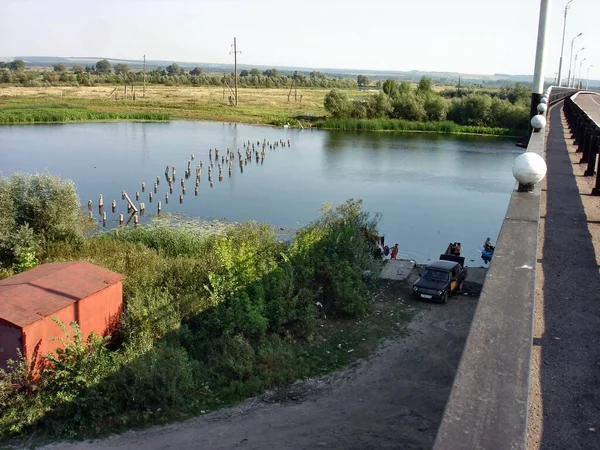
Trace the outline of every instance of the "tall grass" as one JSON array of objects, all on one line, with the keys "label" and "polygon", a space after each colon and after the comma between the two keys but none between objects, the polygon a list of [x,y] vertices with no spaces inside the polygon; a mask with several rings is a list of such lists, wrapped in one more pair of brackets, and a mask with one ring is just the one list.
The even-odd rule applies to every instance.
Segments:
[{"label": "tall grass", "polygon": [[394,131],[417,132],[447,133],[464,134],[473,134],[503,136],[517,136],[521,134],[517,131],[504,128],[459,125],[453,122],[448,121],[442,122],[417,122],[395,119],[386,119],[388,118],[376,119],[328,118],[328,119],[316,121],[313,125],[318,128],[326,129],[350,131]]},{"label": "tall grass", "polygon": [[349,361],[348,345],[363,346],[376,326],[369,325],[355,335],[355,319],[342,333],[321,335],[332,324],[326,318],[365,317],[369,307],[368,291],[372,286],[364,273],[377,273],[381,264],[371,239],[376,232],[377,220],[362,210],[362,201],[349,201],[335,208],[324,209],[320,218],[299,231],[290,247],[280,242],[271,226],[251,222],[233,225],[220,235],[198,236],[187,231],[154,227],[117,230],[77,241],[40,241],[39,262],[85,260],[124,274],[123,294],[124,308],[121,324],[107,349],[107,340],[93,337],[84,342],[76,326],[65,328],[65,349],[46,359],[49,363],[35,380],[27,376],[27,362],[21,361],[10,374],[0,370],[0,438],[34,431],[51,436],[72,437],[93,434],[116,427],[143,424],[198,413],[257,393],[266,388],[339,367]]},{"label": "tall grass", "polygon": [[141,121],[167,121],[172,119],[169,114],[150,112],[138,113],[140,112],[111,112],[69,107],[48,107],[36,108],[27,107],[23,108],[0,108],[0,124],[39,123],[56,123],[100,121],[132,120]]}]

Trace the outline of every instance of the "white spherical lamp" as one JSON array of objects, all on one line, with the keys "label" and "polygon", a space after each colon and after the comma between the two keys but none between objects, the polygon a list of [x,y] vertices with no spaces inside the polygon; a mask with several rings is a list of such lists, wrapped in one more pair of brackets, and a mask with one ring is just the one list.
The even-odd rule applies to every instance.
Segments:
[{"label": "white spherical lamp", "polygon": [[516,158],[512,169],[513,175],[519,183],[519,191],[529,191],[544,178],[547,172],[547,167],[543,158],[538,154],[530,152],[526,152]]},{"label": "white spherical lamp", "polygon": [[548,100],[547,97],[543,96],[540,101],[542,103],[547,104]]},{"label": "white spherical lamp", "polygon": [[538,114],[531,119],[531,125],[533,129],[537,132],[542,129],[546,126],[546,119],[543,115],[539,114]]},{"label": "white spherical lamp", "polygon": [[546,113],[547,109],[547,104],[543,103],[540,103],[537,107],[537,109],[538,113],[542,114]]}]

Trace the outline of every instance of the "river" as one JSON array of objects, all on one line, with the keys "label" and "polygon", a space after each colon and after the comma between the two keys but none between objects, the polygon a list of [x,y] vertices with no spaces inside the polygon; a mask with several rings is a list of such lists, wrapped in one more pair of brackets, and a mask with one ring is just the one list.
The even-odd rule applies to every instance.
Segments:
[{"label": "river", "polygon": [[[376,132],[352,132],[288,129],[224,123],[175,121],[168,123],[112,123],[0,126],[0,171],[7,176],[16,171],[31,172],[44,170],[74,180],[83,204],[91,198],[96,206],[99,194],[103,195],[110,225],[114,225],[119,213],[126,213],[126,203],[120,198],[123,189],[133,198],[138,190],[150,216],[156,212],[157,200],[162,200],[163,212],[182,213],[193,218],[264,221],[285,229],[299,227],[317,218],[320,205],[327,202],[338,203],[350,198],[363,199],[366,211],[382,214],[380,229],[390,247],[397,242],[400,247],[399,257],[423,263],[437,258],[450,242],[459,241],[468,265],[481,266],[479,250],[488,235],[495,243],[514,185],[511,169],[515,158],[522,153],[511,140],[490,137]],[[236,157],[231,178],[225,165],[223,181],[218,181],[218,167],[213,168],[214,187],[210,188],[207,177],[208,150],[218,148],[223,156],[227,148],[244,153],[243,143],[265,140],[290,142],[290,146],[267,149],[264,163],[248,162],[242,174]],[[177,178],[168,206],[163,199],[168,188],[164,175],[166,165],[177,167]],[[184,201],[179,204],[180,182],[191,154],[195,155]],[[202,159],[203,163],[202,178],[198,196],[194,196],[194,170]],[[152,204],[148,202],[148,195],[158,175],[162,179]],[[117,213],[112,215],[109,203],[117,199]],[[141,193],[141,182],[146,182],[146,193]]]}]

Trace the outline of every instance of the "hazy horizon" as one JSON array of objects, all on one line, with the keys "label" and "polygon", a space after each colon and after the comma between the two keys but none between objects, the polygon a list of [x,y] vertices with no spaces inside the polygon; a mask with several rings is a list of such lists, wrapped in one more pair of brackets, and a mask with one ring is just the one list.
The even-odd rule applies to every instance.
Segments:
[{"label": "hazy horizon", "polygon": [[[355,70],[442,72],[484,75],[531,75],[533,71],[540,1],[505,0],[501,5],[482,4],[477,0],[425,0],[418,3],[384,0],[367,4],[353,0],[305,0],[300,6],[274,5],[266,0],[149,0],[106,0],[100,4],[82,0],[4,0],[4,13],[0,18],[0,56],[98,57],[141,61],[143,53],[150,60],[227,64],[232,63],[231,45],[236,35],[241,53],[237,63],[247,65]],[[584,35],[576,41],[575,52],[583,47],[576,69],[582,68],[585,77],[588,64],[594,64],[589,77],[600,74],[600,52],[593,45],[600,42],[600,29],[594,26],[594,19],[600,16],[600,3],[596,0],[574,0],[569,11],[564,51],[563,78],[568,74],[571,38],[581,31]],[[551,11],[544,76],[552,79],[558,70],[562,32],[564,1],[551,0]],[[22,33],[23,24],[36,33]]]}]

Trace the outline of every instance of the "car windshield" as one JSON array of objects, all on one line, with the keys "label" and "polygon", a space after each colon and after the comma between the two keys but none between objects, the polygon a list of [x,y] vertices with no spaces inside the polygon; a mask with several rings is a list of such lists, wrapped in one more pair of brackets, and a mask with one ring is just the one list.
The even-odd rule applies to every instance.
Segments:
[{"label": "car windshield", "polygon": [[423,275],[423,278],[439,281],[448,281],[449,279],[449,272],[439,270],[431,269],[426,269]]}]

